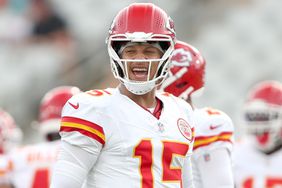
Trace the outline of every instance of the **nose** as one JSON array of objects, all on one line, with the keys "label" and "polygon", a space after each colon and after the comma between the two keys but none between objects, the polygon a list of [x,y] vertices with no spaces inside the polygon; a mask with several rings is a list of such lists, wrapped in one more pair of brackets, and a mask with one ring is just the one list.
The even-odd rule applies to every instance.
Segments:
[{"label": "nose", "polygon": [[134,59],[148,59],[146,55],[141,51],[139,51],[135,54]]}]

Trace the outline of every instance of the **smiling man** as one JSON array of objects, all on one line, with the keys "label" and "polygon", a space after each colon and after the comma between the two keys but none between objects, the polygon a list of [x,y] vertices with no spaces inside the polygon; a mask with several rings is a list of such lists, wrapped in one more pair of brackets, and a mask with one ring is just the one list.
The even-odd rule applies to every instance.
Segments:
[{"label": "smiling man", "polygon": [[[156,88],[164,79],[167,75],[170,62],[170,56],[174,48],[175,34],[172,21],[162,9],[150,3],[134,3],[123,9],[118,13],[113,22],[107,39],[108,51],[111,61],[111,66],[114,76],[120,81],[120,85],[114,89],[92,90],[78,95],[70,99],[63,109],[61,128],[62,147],[53,177],[51,187],[55,188],[68,187],[81,187],[84,183],[84,187],[107,188],[117,187],[130,188],[134,187],[141,188],[168,187],[167,188],[193,187],[191,163],[190,158],[192,151],[194,139],[194,123],[191,106],[184,101],[167,93],[157,93]],[[76,104],[80,106],[76,109],[69,104]]]}]

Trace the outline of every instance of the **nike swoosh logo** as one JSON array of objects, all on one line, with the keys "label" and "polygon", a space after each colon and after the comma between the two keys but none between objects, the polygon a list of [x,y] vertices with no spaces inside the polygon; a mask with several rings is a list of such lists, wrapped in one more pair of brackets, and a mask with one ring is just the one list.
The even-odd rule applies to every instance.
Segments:
[{"label": "nike swoosh logo", "polygon": [[78,109],[79,107],[79,103],[76,104],[76,105],[69,102],[68,102],[74,109]]},{"label": "nike swoosh logo", "polygon": [[217,128],[222,126],[222,124],[217,124],[219,125],[210,125],[209,129],[210,127],[210,130],[218,129]]}]

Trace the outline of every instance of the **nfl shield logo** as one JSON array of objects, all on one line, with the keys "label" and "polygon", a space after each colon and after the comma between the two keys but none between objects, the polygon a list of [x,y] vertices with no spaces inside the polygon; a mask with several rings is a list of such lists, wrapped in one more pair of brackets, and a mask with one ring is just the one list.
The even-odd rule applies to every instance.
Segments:
[{"label": "nfl shield logo", "polygon": [[161,133],[164,132],[165,128],[164,130],[164,125],[160,122],[158,122],[158,126],[159,130]]}]

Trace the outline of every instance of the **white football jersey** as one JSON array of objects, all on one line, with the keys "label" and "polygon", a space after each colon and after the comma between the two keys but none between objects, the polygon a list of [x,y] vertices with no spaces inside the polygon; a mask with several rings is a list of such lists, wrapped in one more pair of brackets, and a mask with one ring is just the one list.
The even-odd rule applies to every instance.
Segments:
[{"label": "white football jersey", "polygon": [[0,188],[2,184],[3,185],[10,184],[10,175],[9,177],[12,168],[12,164],[8,157],[6,155],[0,154]]},{"label": "white football jersey", "polygon": [[61,131],[62,140],[79,147],[98,156],[96,163],[90,171],[87,177],[86,183],[87,187],[103,188],[108,187],[136,188],[155,187],[180,188],[182,183],[182,169],[186,157],[191,156],[194,138],[193,134],[194,124],[191,106],[184,101],[167,93],[157,93],[157,98],[162,102],[163,106],[159,119],[155,117],[147,110],[140,106],[124,95],[120,94],[119,89],[107,89],[105,90],[94,90],[84,93],[76,95],[67,102],[63,110],[62,116]]},{"label": "white football jersey", "polygon": [[250,139],[245,139],[235,144],[233,156],[234,158],[234,174],[235,178],[236,188],[282,188],[282,149],[272,154],[267,155],[257,150],[254,146]]},{"label": "white football jersey", "polygon": [[196,156],[198,153],[207,151],[208,150],[212,150],[223,147],[227,148],[230,152],[232,149],[233,135],[234,129],[232,121],[225,113],[219,110],[208,107],[204,108],[194,110],[195,124],[196,122],[195,136],[194,151],[193,156]]},{"label": "white football jersey", "polygon": [[232,148],[234,127],[231,118],[223,112],[219,110],[208,107],[204,108],[194,110],[195,126],[195,139],[192,158],[193,170],[193,175],[195,187],[203,187],[201,182],[205,181],[201,176],[197,166],[197,162],[198,158],[203,157],[206,162],[208,162],[210,157],[209,152],[213,151],[220,148],[226,148],[231,154]]},{"label": "white football jersey", "polygon": [[11,153],[12,169],[11,176],[11,180],[15,188],[49,188],[52,174],[52,170],[58,154],[60,143],[60,141],[52,141],[54,142],[49,142],[36,144],[19,148],[15,150]]}]

